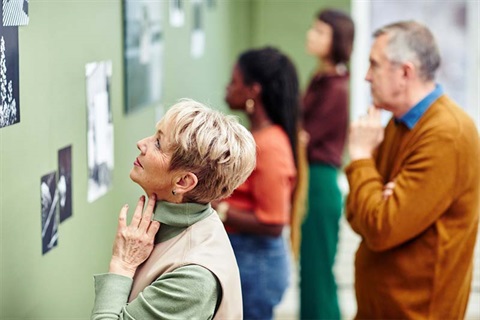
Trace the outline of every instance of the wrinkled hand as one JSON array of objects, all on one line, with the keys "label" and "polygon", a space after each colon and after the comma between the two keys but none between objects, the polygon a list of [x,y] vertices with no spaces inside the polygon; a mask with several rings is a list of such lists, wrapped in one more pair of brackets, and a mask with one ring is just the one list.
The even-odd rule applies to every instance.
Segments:
[{"label": "wrinkled hand", "polygon": [[156,196],[152,195],[149,200],[145,212],[143,209],[145,202],[145,196],[141,196],[136,207],[131,223],[127,226],[127,217],[128,205],[125,205],[120,212],[118,226],[113,248],[113,252],[109,272],[131,277],[135,274],[136,269],[148,258],[153,250],[155,236],[160,226],[159,221],[151,221],[156,201]]},{"label": "wrinkled hand", "polygon": [[368,114],[353,122],[350,127],[348,146],[351,161],[362,159],[371,158],[375,149],[376,149],[383,140],[384,136],[384,129],[381,124],[381,111],[373,106],[368,109]]}]

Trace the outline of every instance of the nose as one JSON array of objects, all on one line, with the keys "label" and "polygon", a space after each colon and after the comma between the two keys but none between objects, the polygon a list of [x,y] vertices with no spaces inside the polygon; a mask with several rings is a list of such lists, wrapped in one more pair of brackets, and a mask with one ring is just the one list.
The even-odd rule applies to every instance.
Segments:
[{"label": "nose", "polygon": [[365,76],[365,80],[368,82],[371,82],[372,80],[371,73],[371,69],[369,66],[369,70],[368,68],[367,72]]},{"label": "nose", "polygon": [[137,144],[137,148],[142,152],[140,153],[145,154],[146,148],[146,139],[148,138],[144,138],[144,139],[138,141]]}]

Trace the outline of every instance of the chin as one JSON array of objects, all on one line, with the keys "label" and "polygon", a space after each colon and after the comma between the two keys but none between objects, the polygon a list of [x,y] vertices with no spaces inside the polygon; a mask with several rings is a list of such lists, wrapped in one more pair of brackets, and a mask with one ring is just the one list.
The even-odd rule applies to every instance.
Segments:
[{"label": "chin", "polygon": [[132,181],[138,184],[138,180],[137,182],[133,168],[130,172],[129,176]]}]

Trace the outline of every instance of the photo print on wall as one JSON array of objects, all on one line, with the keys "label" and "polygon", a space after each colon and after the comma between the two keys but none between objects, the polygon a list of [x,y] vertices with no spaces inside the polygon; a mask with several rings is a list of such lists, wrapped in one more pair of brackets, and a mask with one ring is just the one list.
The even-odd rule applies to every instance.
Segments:
[{"label": "photo print on wall", "polygon": [[191,2],[193,14],[193,26],[191,34],[191,55],[194,59],[203,56],[205,48],[205,33],[203,23],[203,0],[192,0]]},{"label": "photo print on wall", "polygon": [[45,254],[58,244],[58,227],[59,223],[58,219],[57,210],[58,194],[56,184],[56,172],[54,171],[41,177],[41,183],[40,187],[41,193],[41,224],[42,246],[42,254]]},{"label": "photo print on wall", "polygon": [[87,63],[86,67],[87,120],[88,174],[88,193],[87,198],[88,202],[92,202],[102,196],[110,189],[112,182],[112,173],[114,165],[113,140],[113,127],[112,112],[110,104],[110,82],[112,71],[112,65],[111,61]]},{"label": "photo print on wall", "polygon": [[28,8],[29,0],[2,0],[2,5],[3,11],[2,18],[3,26],[15,26],[28,25],[29,21]]},{"label": "photo print on wall", "polygon": [[170,0],[169,3],[170,4],[169,9],[169,17],[170,25],[173,27],[180,27],[184,25],[185,20],[185,16],[184,5],[183,0]]},{"label": "photo print on wall", "polygon": [[72,151],[72,147],[71,145],[58,150],[58,179],[57,188],[59,196],[59,211],[60,223],[64,221],[68,218],[72,216]]},{"label": "photo print on wall", "polygon": [[138,0],[124,0],[124,57],[125,71],[124,75],[125,93],[125,111],[128,113],[153,104],[160,101],[162,92],[163,66],[162,13],[163,3],[160,1]]},{"label": "photo print on wall", "polygon": [[0,128],[12,125],[20,122],[19,84],[19,66],[18,43],[18,27],[6,27],[0,24]]}]

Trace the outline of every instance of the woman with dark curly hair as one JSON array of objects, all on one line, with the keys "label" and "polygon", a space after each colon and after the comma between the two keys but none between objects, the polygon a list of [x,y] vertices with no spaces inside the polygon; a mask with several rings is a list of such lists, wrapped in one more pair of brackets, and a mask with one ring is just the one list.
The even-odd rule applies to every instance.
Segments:
[{"label": "woman with dark curly hair", "polygon": [[296,178],[296,168],[295,164],[297,136],[297,120],[299,96],[299,87],[295,68],[289,58],[276,49],[267,47],[262,49],[250,50],[241,54],[234,66],[231,81],[227,88],[226,101],[232,110],[239,110],[246,113],[250,121],[250,129],[257,145],[257,165],[249,178],[231,196],[217,206],[217,211],[222,215],[238,262],[241,279],[245,319],[273,319],[273,309],[280,301],[288,285],[289,273],[289,256],[282,230],[289,224],[291,211],[292,199]]}]

